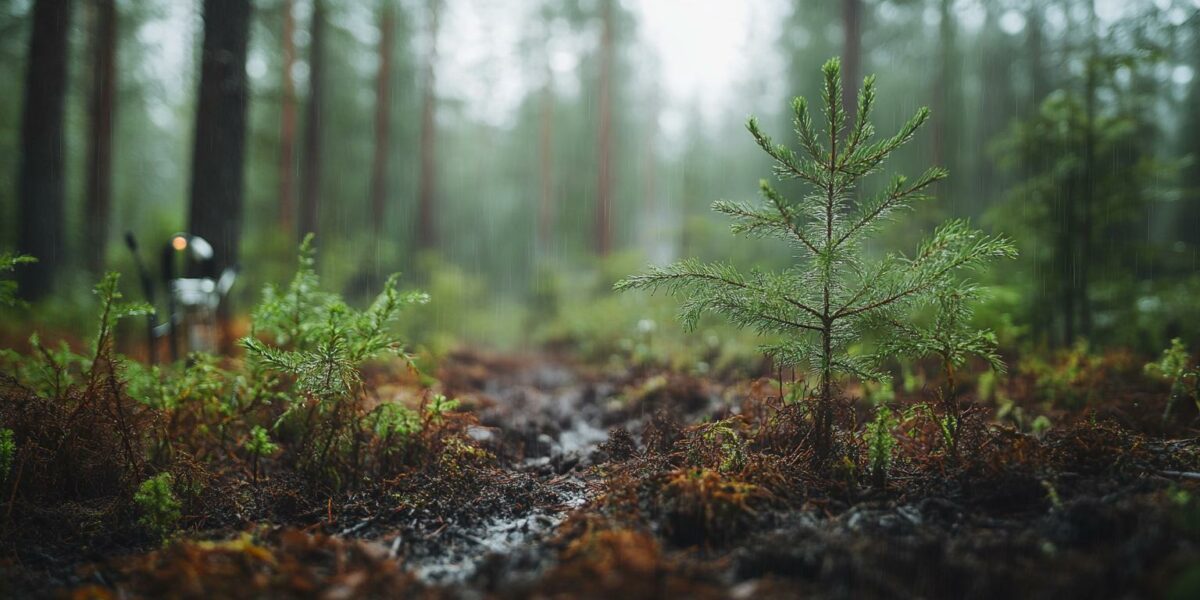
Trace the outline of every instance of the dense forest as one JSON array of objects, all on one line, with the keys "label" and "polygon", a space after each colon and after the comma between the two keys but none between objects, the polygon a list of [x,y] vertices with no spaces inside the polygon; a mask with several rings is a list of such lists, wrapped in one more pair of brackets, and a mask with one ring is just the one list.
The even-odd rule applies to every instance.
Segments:
[{"label": "dense forest", "polygon": [[0,595],[15,597],[881,597],[1197,597],[1200,593],[1200,29],[1198,0],[0,0],[0,258]]}]

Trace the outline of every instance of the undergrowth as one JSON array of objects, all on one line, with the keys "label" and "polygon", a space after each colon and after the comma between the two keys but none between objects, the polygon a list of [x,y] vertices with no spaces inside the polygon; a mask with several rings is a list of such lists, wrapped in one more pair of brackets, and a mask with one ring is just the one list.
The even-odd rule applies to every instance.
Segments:
[{"label": "undergrowth", "polygon": [[423,506],[452,505],[443,494],[470,493],[469,488],[487,485],[494,458],[465,433],[475,418],[461,411],[457,401],[427,389],[402,398],[378,394],[363,378],[364,369],[373,361],[392,360],[406,366],[413,386],[428,380],[415,371],[392,324],[403,309],[427,301],[425,294],[399,291],[395,275],[367,308],[359,310],[319,286],[310,239],[304,240],[296,276],[284,287],[269,286],[252,314],[251,335],[242,340],[245,356],[239,359],[196,354],[181,363],[148,367],[117,354],[113,340],[118,320],[147,313],[151,307],[122,300],[116,274],[109,274],[95,287],[100,306],[96,332],[87,348],[43,344],[36,334],[28,340],[33,352],[0,351],[0,481],[4,520],[0,527],[0,551],[36,563],[51,555],[68,557],[106,547],[153,545],[190,528],[250,521],[291,520],[354,490],[370,489],[373,496],[387,499],[389,487],[406,494],[415,485],[438,485]]}]

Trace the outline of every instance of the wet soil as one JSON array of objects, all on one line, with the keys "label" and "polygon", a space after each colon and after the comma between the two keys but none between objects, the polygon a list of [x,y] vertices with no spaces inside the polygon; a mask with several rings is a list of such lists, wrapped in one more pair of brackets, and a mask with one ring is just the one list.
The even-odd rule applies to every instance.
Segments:
[{"label": "wet soil", "polygon": [[464,351],[449,358],[437,374],[447,392],[479,417],[467,433],[497,457],[494,464],[467,470],[448,492],[442,479],[414,477],[315,503],[298,502],[280,519],[277,498],[258,498],[263,507],[225,522],[215,520],[161,549],[127,550],[102,559],[93,554],[25,571],[10,588],[35,595],[90,597],[569,597],[1078,598],[1200,597],[1200,440],[1184,425],[1170,439],[1081,412],[1042,437],[1020,432],[984,417],[962,461],[906,459],[903,448],[922,444],[919,433],[903,443],[891,480],[883,488],[834,470],[818,476],[770,436],[747,439],[741,474],[701,458],[712,440],[730,456],[711,423],[751,419],[755,406],[746,399],[766,392],[744,382],[722,383],[674,373],[602,370],[547,356],[507,356]]}]

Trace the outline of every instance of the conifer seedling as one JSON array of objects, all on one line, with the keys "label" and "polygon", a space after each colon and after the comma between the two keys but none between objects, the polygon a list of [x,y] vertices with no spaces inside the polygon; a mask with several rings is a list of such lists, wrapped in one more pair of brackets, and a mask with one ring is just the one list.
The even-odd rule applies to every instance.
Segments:
[{"label": "conifer seedling", "polygon": [[859,196],[861,180],[879,170],[890,154],[909,141],[930,116],[923,107],[893,135],[876,140],[870,118],[875,105],[875,77],[866,77],[858,97],[857,116],[852,123],[842,106],[841,62],[835,57],[822,66],[825,130],[818,132],[804,97],[792,102],[799,151],[774,142],[752,117],[747,126],[756,143],[773,159],[775,175],[782,180],[799,180],[809,191],[798,199],[786,197],[765,180],[760,182],[763,204],[718,201],[713,209],[734,218],[733,233],[756,237],[777,237],[787,240],[795,251],[796,265],[779,272],[752,271],[746,275],[727,264],[686,260],[618,281],[615,289],[662,289],[687,296],[680,314],[685,326],[694,327],[702,313],[715,312],[763,334],[781,334],[783,341],[762,347],[780,364],[807,366],[817,379],[813,445],[819,462],[828,459],[832,440],[836,378],[847,375],[878,379],[878,356],[850,353],[849,348],[884,312],[898,316],[955,288],[956,272],[1014,252],[1007,239],[983,235],[963,221],[953,220],[939,226],[911,257],[892,253],[869,261],[863,246],[879,226],[917,202],[929,198],[928,189],[948,175],[944,169],[932,167],[914,180],[897,175],[878,194]]},{"label": "conifer seedling", "polygon": [[952,286],[938,290],[931,319],[914,321],[884,312],[879,315],[882,325],[893,332],[880,345],[880,353],[921,357],[936,357],[943,371],[944,381],[939,393],[942,415],[933,415],[939,426],[950,456],[957,458],[963,413],[958,394],[958,371],[973,357],[982,359],[997,373],[1004,373],[1006,366],[996,350],[997,342],[995,334],[991,330],[972,327],[970,322],[973,315],[972,305],[978,298],[981,288],[968,281],[959,281]]}]

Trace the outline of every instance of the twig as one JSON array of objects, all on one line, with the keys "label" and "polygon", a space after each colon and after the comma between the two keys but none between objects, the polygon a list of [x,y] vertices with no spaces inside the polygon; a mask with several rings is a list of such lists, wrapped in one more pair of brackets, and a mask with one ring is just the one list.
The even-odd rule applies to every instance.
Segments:
[{"label": "twig", "polygon": [[1177,471],[1167,470],[1159,471],[1162,475],[1182,478],[1185,479],[1200,481],[1200,472]]}]

